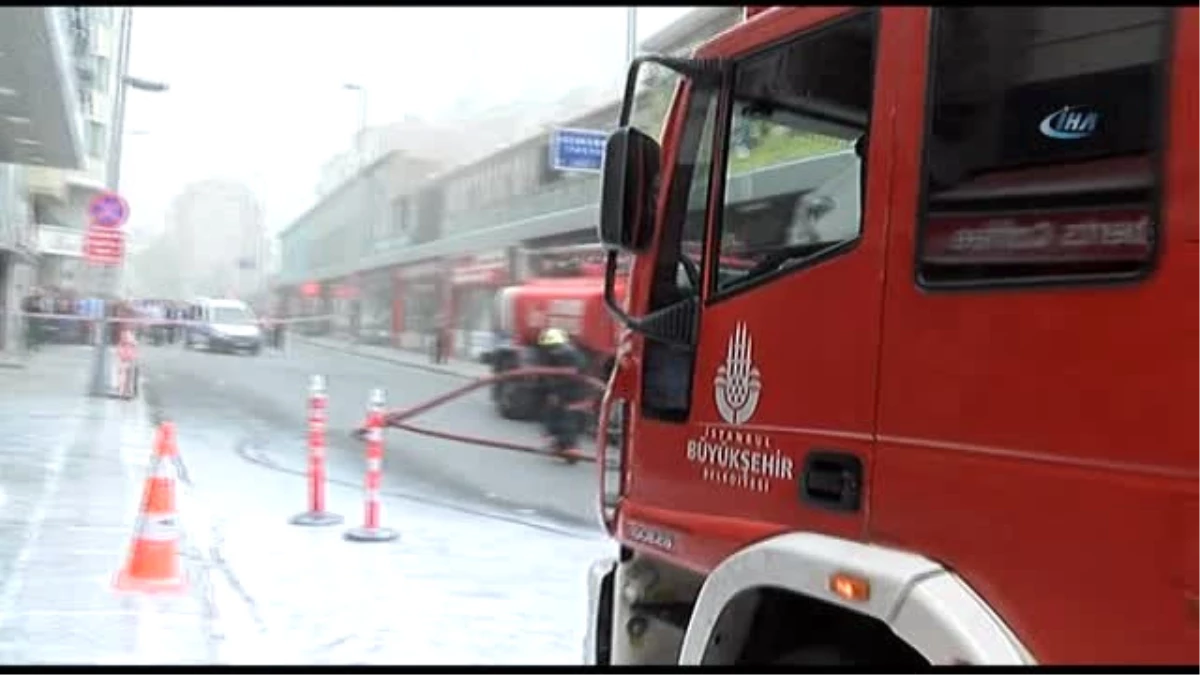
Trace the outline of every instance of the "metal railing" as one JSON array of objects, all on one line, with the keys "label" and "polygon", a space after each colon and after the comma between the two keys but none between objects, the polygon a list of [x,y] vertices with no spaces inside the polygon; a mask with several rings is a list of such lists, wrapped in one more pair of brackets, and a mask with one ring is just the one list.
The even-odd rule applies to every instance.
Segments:
[{"label": "metal railing", "polygon": [[563,180],[548,188],[487,209],[460,212],[446,217],[443,228],[443,236],[453,236],[477,230],[532,218],[540,215],[584,207],[598,202],[600,197],[600,182],[598,177],[588,176],[583,178]]}]

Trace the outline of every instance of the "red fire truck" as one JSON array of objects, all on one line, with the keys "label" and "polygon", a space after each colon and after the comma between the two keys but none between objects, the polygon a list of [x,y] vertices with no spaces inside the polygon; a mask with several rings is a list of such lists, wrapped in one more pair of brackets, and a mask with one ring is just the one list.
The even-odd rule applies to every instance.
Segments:
[{"label": "red fire truck", "polygon": [[[612,263],[618,251],[633,256],[626,299],[618,303],[609,264],[608,308],[625,324],[601,413],[619,423],[600,426],[601,513],[620,553],[591,569],[587,660],[599,664],[869,664],[1196,663],[1198,647],[1197,357],[1197,8],[987,8],[761,7],[686,58],[639,57],[631,67],[621,120],[606,149],[600,232]],[[661,120],[637,123],[648,68],[669,71],[677,79]],[[728,270],[721,258],[734,245],[756,263]],[[703,247],[698,265],[679,253],[690,241]],[[697,281],[679,284],[678,267],[689,265]]]},{"label": "red fire truck", "polygon": [[[538,274],[519,284],[501,289],[495,300],[495,323],[501,338],[486,357],[496,375],[535,364],[534,346],[541,331],[553,327],[565,330],[588,361],[588,374],[601,379],[608,377],[616,341],[616,324],[603,305],[604,279],[601,268],[588,260],[589,256],[603,255],[599,247],[585,245],[553,248],[529,253],[528,259],[537,261]],[[514,378],[495,382],[491,389],[492,398],[500,415],[512,419],[535,419],[542,404],[542,390],[533,379]],[[555,260],[564,262],[551,270],[551,264]]]}]

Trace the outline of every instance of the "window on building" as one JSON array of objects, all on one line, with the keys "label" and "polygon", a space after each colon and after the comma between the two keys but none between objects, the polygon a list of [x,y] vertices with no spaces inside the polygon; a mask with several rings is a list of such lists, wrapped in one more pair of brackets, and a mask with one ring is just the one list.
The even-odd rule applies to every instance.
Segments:
[{"label": "window on building", "polygon": [[88,124],[88,147],[89,155],[96,159],[101,159],[105,157],[107,153],[106,140],[106,129],[104,125],[98,122],[90,121]]},{"label": "window on building", "polygon": [[931,91],[924,169],[926,205],[921,227],[919,279],[926,284],[1026,283],[1140,274],[1152,263],[1156,237],[1155,197],[1160,179],[1155,145],[1163,124],[1162,75],[1169,9],[1152,7],[996,8],[958,7],[936,9],[931,67]]},{"label": "window on building", "polygon": [[484,204],[490,204],[495,200],[496,168],[495,163],[490,163],[485,166],[481,180],[481,202]]},{"label": "window on building", "polygon": [[514,187],[514,195],[522,195],[531,193],[537,188],[537,172],[538,166],[535,155],[528,151],[520,157],[518,165],[519,169],[517,173],[518,178],[517,183]]},{"label": "window on building", "polygon": [[111,66],[111,62],[108,57],[101,55],[93,55],[93,62],[95,74],[95,88],[102,93],[106,93],[110,90]]},{"label": "window on building", "polygon": [[[841,251],[860,237],[863,161],[872,94],[875,29],[874,15],[869,11],[751,58],[737,67],[726,176],[725,196],[718,250],[717,292],[746,285],[766,276],[800,268]],[[805,64],[838,63],[837,72]],[[780,188],[768,190],[758,187],[774,183]]]}]

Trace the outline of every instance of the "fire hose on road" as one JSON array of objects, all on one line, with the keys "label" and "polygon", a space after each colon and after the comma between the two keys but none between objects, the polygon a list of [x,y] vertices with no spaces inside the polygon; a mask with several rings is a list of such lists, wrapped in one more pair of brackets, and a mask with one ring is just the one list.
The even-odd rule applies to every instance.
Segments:
[{"label": "fire hose on road", "polygon": [[[596,378],[581,374],[571,368],[539,367],[526,367],[487,377],[480,378],[428,401],[405,409],[387,412],[384,417],[384,426],[422,435],[458,442],[534,454],[545,454],[545,450],[540,447],[436,430],[409,424],[407,420],[446,404],[475,390],[502,381],[524,378],[553,376],[573,379],[585,383],[602,394],[607,384]],[[352,436],[359,440],[365,440],[366,428],[360,427],[352,432]],[[595,462],[595,456],[581,455],[579,461]]]}]

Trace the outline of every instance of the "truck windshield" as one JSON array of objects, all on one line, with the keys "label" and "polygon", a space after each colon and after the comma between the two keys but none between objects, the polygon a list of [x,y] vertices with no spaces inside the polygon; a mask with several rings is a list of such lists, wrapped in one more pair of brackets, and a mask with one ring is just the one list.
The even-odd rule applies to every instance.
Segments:
[{"label": "truck windshield", "polygon": [[864,153],[872,90],[874,38],[874,14],[865,11],[818,32],[775,47],[738,64],[735,73],[733,109],[730,120],[725,192],[715,284],[717,292],[743,285],[759,277],[816,258],[857,239],[859,234]]}]

